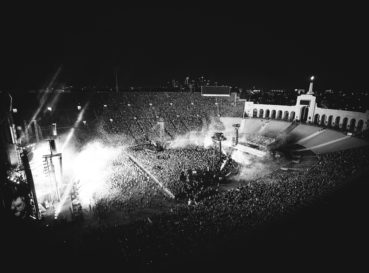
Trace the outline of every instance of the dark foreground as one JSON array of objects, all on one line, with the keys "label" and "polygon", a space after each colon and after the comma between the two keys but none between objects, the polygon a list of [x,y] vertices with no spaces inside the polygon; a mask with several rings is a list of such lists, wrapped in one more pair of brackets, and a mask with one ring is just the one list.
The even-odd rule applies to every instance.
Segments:
[{"label": "dark foreground", "polygon": [[95,253],[77,253],[73,250],[62,247],[60,243],[54,244],[57,238],[52,238],[32,224],[27,225],[1,221],[1,262],[4,268],[5,264],[9,264],[10,268],[17,269],[23,268],[45,270],[64,269],[73,271],[78,269],[99,271],[111,268],[117,268],[121,271],[133,272],[138,271],[148,272],[152,271],[157,272],[169,271],[176,272],[203,272],[207,271],[220,272],[260,270],[284,270],[291,271],[334,270],[339,269],[352,272],[357,268],[367,268],[366,262],[369,225],[366,220],[367,211],[368,177],[367,172],[337,192],[312,206],[301,210],[292,215],[277,222],[262,226],[253,231],[245,232],[245,235],[228,235],[204,249],[200,249],[195,253],[148,265],[122,262],[114,250],[97,247]]}]

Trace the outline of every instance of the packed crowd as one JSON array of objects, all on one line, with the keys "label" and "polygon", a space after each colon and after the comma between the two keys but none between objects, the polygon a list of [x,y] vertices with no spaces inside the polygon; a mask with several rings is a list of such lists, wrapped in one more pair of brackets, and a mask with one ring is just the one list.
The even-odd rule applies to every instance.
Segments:
[{"label": "packed crowd", "polygon": [[365,168],[369,162],[369,150],[367,148],[332,153],[319,156],[315,166],[302,172],[293,172],[275,171],[271,175],[254,180],[245,182],[243,186],[224,192],[217,192],[191,204],[179,203],[169,209],[149,218],[139,220],[127,225],[104,226],[88,229],[76,242],[69,241],[79,252],[93,254],[97,249],[106,247],[123,261],[142,264],[150,266],[153,262],[167,260],[180,255],[184,255],[213,241],[230,235],[241,234],[259,225],[280,217],[305,205],[344,185],[346,181]]},{"label": "packed crowd", "polygon": [[243,112],[243,107],[241,102],[233,102],[232,97],[220,98],[202,97],[200,93],[179,92],[173,93],[156,93],[129,92],[125,93],[119,93],[113,96],[106,102],[106,106],[103,112],[103,120],[108,124],[106,127],[109,132],[115,133],[126,132],[136,139],[140,136],[146,136],[150,138],[158,137],[158,121],[162,118],[166,125],[165,132],[166,136],[172,138],[178,134],[183,134],[189,131],[201,128],[202,124],[212,116],[234,116],[241,117]]},{"label": "packed crowd", "polygon": [[142,149],[128,149],[127,153],[123,153],[114,161],[111,175],[107,178],[107,190],[102,191],[103,194],[96,193],[90,205],[91,214],[97,218],[98,222],[106,221],[111,216],[117,217],[132,215],[132,217],[141,211],[149,209],[155,212],[160,212],[165,208],[171,207],[173,205],[163,192],[160,186],[143,170],[134,163],[128,156],[128,153],[132,157],[147,171],[153,175],[167,188],[174,194],[176,202],[187,204],[197,203],[211,195],[217,194],[222,173],[215,171],[214,166],[219,169],[219,159],[217,155],[214,159],[214,149],[202,149],[194,147],[185,149],[172,149],[159,152],[149,151]]},{"label": "packed crowd", "polygon": [[316,94],[319,107],[332,109],[336,109],[352,111],[364,112],[368,109],[369,97],[369,93],[364,91],[354,92],[349,92],[330,90],[326,90],[326,92],[320,92]]},{"label": "packed crowd", "polygon": [[243,98],[255,102],[253,103],[262,104],[267,104],[288,105],[292,105],[296,104],[297,93],[291,90],[285,90],[282,92],[265,91],[259,92],[253,92],[253,90],[245,90],[240,94],[241,98]]},{"label": "packed crowd", "polygon": [[[266,176],[254,180],[244,181],[240,187],[227,191],[217,191],[218,177],[214,170],[219,169],[219,162],[213,149],[206,149],[195,147],[188,147],[179,149],[166,149],[160,152],[155,152],[144,149],[128,149],[128,153],[138,160],[144,167],[176,195],[175,203],[168,201],[160,189],[143,170],[139,168],[124,154],[114,162],[114,169],[108,183],[109,191],[103,198],[97,197],[90,212],[98,219],[98,227],[90,227],[72,236],[70,234],[60,237],[64,244],[68,244],[78,253],[95,254],[102,249],[124,261],[149,265],[156,261],[169,259],[174,256],[188,253],[228,234],[242,233],[258,225],[282,216],[343,185],[345,181],[366,167],[369,162],[369,149],[348,150],[317,156],[317,163],[311,168],[297,172],[277,170]],[[105,130],[110,133],[126,133],[136,140],[147,140],[158,137],[157,122],[162,118],[167,122],[166,133],[169,138],[201,126],[212,115],[242,116],[242,107],[232,105],[230,98],[222,99],[207,98],[195,93],[118,93],[111,97],[100,101],[103,105],[96,115],[102,115]],[[139,217],[132,219],[125,224],[108,225],[108,216],[115,217],[117,213],[122,217],[145,209],[151,209],[150,217]],[[258,137],[257,141],[270,141]]]},{"label": "packed crowd", "polygon": [[184,183],[179,179],[181,173],[193,172],[196,173],[213,171],[218,164],[214,149],[206,149],[194,147],[193,148],[175,149],[167,149],[159,153],[154,153],[143,150],[132,150],[130,152],[146,169],[156,177],[176,195],[182,192],[182,188],[184,187]]},{"label": "packed crowd", "polygon": [[113,163],[111,175],[107,179],[106,188],[100,195],[99,193],[95,194],[91,203],[91,211],[94,217],[96,217],[99,223],[103,221],[107,221],[109,217],[117,217],[121,218],[122,216],[132,215],[132,217],[139,212],[145,209],[157,210],[160,211],[166,206],[170,205],[158,186],[138,167],[131,161],[125,153],[122,153]]}]

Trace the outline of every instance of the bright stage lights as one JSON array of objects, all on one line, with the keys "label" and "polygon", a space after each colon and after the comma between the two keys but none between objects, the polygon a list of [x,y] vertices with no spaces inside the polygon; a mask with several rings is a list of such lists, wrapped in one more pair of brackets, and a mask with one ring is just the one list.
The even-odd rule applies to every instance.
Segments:
[{"label": "bright stage lights", "polygon": [[79,196],[81,203],[84,207],[89,205],[92,201],[95,195],[102,196],[107,195],[107,180],[112,171],[111,167],[112,165],[112,161],[116,159],[121,151],[113,147],[107,147],[99,142],[90,142],[83,149],[77,153],[72,149],[67,149],[63,152],[63,156],[68,164],[65,169],[66,175],[70,177],[61,197],[60,201],[56,207],[55,214],[55,219],[66,207],[65,203],[67,202],[75,182],[79,180]]},{"label": "bright stage lights", "polygon": [[313,76],[311,76],[310,79],[312,81],[316,78]]},{"label": "bright stage lights", "polygon": [[52,107],[47,107],[47,110],[51,112],[52,111]]},{"label": "bright stage lights", "polygon": [[81,122],[84,115],[84,113],[89,103],[87,102],[83,108],[78,115],[77,120],[75,122],[73,127],[68,134],[68,135],[62,147],[62,153],[63,151],[70,141],[75,132],[75,128],[77,128],[80,122]]},{"label": "bright stage lights", "polygon": [[56,123],[52,123],[52,134],[55,138],[57,135],[57,130]]},{"label": "bright stage lights", "polygon": [[68,184],[64,192],[62,197],[55,210],[54,217],[56,220],[57,218],[63,207],[63,206],[67,199],[72,188],[74,180],[72,178],[71,180]]},{"label": "bright stage lights", "polygon": [[14,108],[12,109],[13,113],[17,113],[18,112],[17,108]]},{"label": "bright stage lights", "polygon": [[[31,125],[34,120],[37,120],[37,118],[39,114],[42,109],[45,109],[44,106],[50,94],[52,94],[51,92],[47,92],[46,90],[50,90],[54,84],[57,78],[61,71],[62,67],[63,66],[59,66],[59,67],[46,88],[43,93],[42,97],[40,99],[40,104],[27,125],[27,128],[30,128]],[[60,93],[57,93],[53,99],[51,105],[54,105]]]}]

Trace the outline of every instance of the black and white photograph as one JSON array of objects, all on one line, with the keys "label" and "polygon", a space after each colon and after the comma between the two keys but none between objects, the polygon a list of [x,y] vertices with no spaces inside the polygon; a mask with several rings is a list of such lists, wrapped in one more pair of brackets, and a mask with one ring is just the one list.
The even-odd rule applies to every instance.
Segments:
[{"label": "black and white photograph", "polygon": [[369,22],[363,6],[326,6],[307,2],[298,6],[264,6],[262,10],[247,5],[226,7],[185,3],[180,6],[113,6],[106,3],[80,5],[57,2],[43,6],[33,5],[1,8],[0,27],[0,271],[5,272],[37,271],[122,272],[333,272],[339,270],[354,272],[368,268],[369,225],[367,220],[369,171],[369,76]]}]

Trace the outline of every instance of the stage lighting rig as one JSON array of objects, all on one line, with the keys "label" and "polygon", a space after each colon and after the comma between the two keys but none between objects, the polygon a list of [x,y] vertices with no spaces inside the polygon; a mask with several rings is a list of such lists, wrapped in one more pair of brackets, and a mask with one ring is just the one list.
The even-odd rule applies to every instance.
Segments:
[{"label": "stage lighting rig", "polygon": [[214,142],[218,142],[219,144],[219,161],[221,161],[222,153],[222,142],[226,140],[226,137],[222,134],[224,133],[218,132],[216,132],[212,137],[212,139]]},{"label": "stage lighting rig", "polygon": [[62,154],[57,152],[56,143],[55,144],[55,139],[49,139],[50,154],[43,155],[43,163],[45,172],[55,186],[55,190],[56,198],[59,203],[60,200],[60,185],[62,181]]}]

